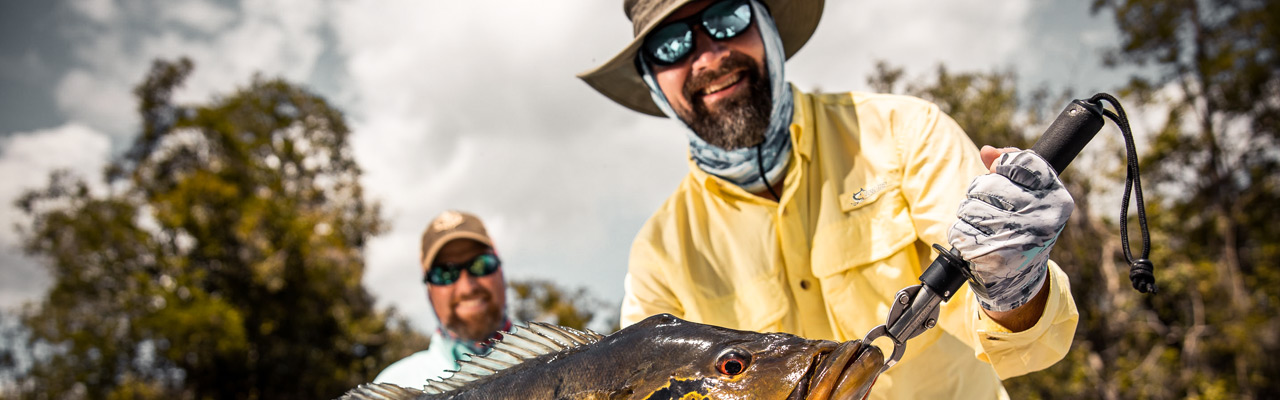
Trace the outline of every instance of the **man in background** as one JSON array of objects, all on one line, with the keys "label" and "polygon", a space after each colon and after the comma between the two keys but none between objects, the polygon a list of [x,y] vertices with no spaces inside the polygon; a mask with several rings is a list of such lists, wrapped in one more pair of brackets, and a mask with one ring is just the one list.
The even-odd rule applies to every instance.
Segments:
[{"label": "man in background", "polygon": [[450,210],[442,213],[430,222],[422,236],[420,264],[429,301],[439,322],[439,327],[431,337],[428,349],[413,354],[388,366],[375,378],[374,382],[395,384],[406,387],[421,388],[428,379],[448,377],[447,371],[457,370],[460,359],[466,354],[486,354],[491,340],[501,338],[500,332],[511,329],[511,321],[506,315],[506,286],[501,265],[492,242],[479,218],[472,214]]}]

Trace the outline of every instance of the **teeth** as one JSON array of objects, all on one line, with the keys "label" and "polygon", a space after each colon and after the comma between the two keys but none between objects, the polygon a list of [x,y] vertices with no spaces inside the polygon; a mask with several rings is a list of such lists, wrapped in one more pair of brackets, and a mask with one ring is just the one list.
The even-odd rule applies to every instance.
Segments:
[{"label": "teeth", "polygon": [[727,81],[723,81],[719,83],[712,86],[708,87],[703,90],[704,94],[711,94],[717,92],[734,84],[738,82],[740,78],[737,74],[733,74],[735,75],[731,75]]}]

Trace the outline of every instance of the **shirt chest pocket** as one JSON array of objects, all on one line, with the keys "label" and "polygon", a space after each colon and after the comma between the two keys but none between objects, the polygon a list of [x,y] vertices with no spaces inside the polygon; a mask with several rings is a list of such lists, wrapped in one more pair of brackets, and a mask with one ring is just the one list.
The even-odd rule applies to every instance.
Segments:
[{"label": "shirt chest pocket", "polygon": [[882,324],[893,295],[904,287],[918,283],[919,258],[914,245],[918,240],[909,210],[896,183],[869,194],[851,191],[840,196],[841,206],[840,212],[817,229],[813,240],[812,267],[814,275],[820,279],[824,297],[838,332],[845,339],[857,338],[876,325]]}]

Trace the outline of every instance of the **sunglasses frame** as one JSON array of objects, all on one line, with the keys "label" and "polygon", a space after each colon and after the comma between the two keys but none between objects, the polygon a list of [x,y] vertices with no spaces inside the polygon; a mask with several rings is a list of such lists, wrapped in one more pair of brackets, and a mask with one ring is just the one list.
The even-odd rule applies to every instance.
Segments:
[{"label": "sunglasses frame", "polygon": [[[650,39],[657,33],[671,26],[682,25],[687,28],[685,35],[690,35],[700,27],[709,38],[716,41],[724,41],[738,37],[755,23],[755,12],[750,5],[750,0],[722,0],[708,6],[694,14],[660,26],[656,28],[647,35],[641,45],[639,53],[649,62],[659,65],[672,65],[680,62],[693,53],[696,48],[696,39],[690,41],[688,51],[668,63],[654,55],[649,45]],[[748,13],[746,25],[742,27],[740,31],[732,35],[723,37],[716,37],[706,25],[705,15],[707,11],[726,3],[740,3],[747,6]],[[737,8],[732,6],[731,11]]]},{"label": "sunglasses frame", "polygon": [[[495,254],[491,252],[487,252],[478,255],[470,260],[462,263],[445,263],[433,264],[424,274],[423,283],[437,286],[449,286],[461,280],[463,271],[475,278],[478,278],[490,275],[499,270],[502,265],[501,259]],[[456,274],[456,278],[449,282],[445,283],[436,283],[431,280],[433,272],[440,269],[444,269]],[[473,268],[485,259],[492,259],[491,268],[487,266],[491,264],[484,261],[485,269],[481,269],[481,274],[474,273]]]}]

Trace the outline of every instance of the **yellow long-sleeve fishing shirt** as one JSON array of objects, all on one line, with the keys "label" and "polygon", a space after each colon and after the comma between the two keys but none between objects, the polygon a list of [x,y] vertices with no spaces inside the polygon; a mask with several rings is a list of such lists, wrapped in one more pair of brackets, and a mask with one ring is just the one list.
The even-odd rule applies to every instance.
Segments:
[{"label": "yellow long-sleeve fishing shirt", "polygon": [[[860,339],[873,327],[885,322],[892,297],[902,288],[919,283],[918,277],[934,256],[931,244],[947,244],[947,232],[972,178],[987,172],[973,143],[955,122],[930,102],[905,96],[860,93],[808,94],[795,91],[791,136],[793,153],[779,202],[755,196],[729,182],[706,173],[690,161],[690,174],[640,231],[632,246],[622,309],[623,327],[653,314],[666,313],[697,322],[745,330],[792,333],[806,338],[842,341]],[[1000,380],[1045,368],[1061,359],[1070,347],[1078,316],[1065,273],[1051,261],[1048,302],[1040,320],[1029,330],[1013,333],[986,317],[966,286],[941,308],[939,327],[908,341],[904,358],[878,379],[870,398],[1007,398]]]}]

